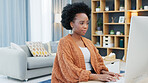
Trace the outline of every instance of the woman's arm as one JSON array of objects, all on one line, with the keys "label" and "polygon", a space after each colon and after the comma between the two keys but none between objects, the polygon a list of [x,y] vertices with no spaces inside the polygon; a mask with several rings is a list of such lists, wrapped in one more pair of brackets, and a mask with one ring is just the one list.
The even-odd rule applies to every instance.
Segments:
[{"label": "woman's arm", "polygon": [[94,53],[95,52],[98,63],[99,68],[100,66],[99,70],[101,67],[100,74],[102,70],[108,71],[108,69],[105,65],[102,57],[99,53],[98,49],[93,45],[92,45],[94,49]]},{"label": "woman's arm", "polygon": [[107,74],[117,78],[118,80],[120,76],[121,78],[122,76],[120,74],[116,73],[103,70],[100,72],[103,74]]},{"label": "woman's arm", "polygon": [[89,80],[93,80],[106,82],[114,81],[115,83],[116,79],[114,78],[113,77],[113,76],[106,74],[90,74]]}]

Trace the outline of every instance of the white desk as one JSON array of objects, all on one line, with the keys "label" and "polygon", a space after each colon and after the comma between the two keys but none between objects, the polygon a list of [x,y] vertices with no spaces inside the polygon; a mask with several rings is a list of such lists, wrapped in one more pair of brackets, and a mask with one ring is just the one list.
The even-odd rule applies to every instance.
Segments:
[{"label": "white desk", "polygon": [[[141,79],[135,82],[136,83],[148,83],[148,77]],[[107,83],[124,83],[124,77],[119,80],[116,81],[118,82],[106,82]],[[105,82],[95,81],[90,81],[86,82],[78,82],[81,83],[105,83]]]},{"label": "white desk", "polygon": [[121,78],[120,79],[120,80],[115,81],[117,82],[104,82],[98,81],[94,81],[82,82],[78,82],[81,83],[124,83],[124,77],[123,77]]},{"label": "white desk", "polygon": [[106,82],[96,81],[90,81],[86,82],[78,82],[81,83],[104,83]]},{"label": "white desk", "polygon": [[148,77],[141,79],[135,83],[148,83]]}]

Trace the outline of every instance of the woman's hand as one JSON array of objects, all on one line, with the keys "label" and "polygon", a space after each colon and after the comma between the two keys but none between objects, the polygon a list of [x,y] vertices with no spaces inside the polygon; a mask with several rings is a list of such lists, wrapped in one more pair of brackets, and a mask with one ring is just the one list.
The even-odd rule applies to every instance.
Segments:
[{"label": "woman's hand", "polygon": [[106,74],[90,74],[90,80],[96,80],[106,82],[110,82],[111,81],[116,82],[116,80],[113,76]]},{"label": "woman's hand", "polygon": [[104,70],[100,71],[104,74],[107,74],[117,78],[119,81],[119,77],[123,77],[119,74],[117,73],[109,72]]}]

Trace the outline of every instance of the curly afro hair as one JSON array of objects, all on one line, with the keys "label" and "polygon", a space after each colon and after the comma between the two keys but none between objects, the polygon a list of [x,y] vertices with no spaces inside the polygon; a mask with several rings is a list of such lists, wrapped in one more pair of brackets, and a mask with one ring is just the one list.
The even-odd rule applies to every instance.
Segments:
[{"label": "curly afro hair", "polygon": [[71,23],[74,19],[76,15],[76,14],[81,13],[85,13],[90,20],[90,16],[91,10],[85,3],[81,2],[82,3],[77,3],[69,4],[63,8],[62,14],[62,18],[61,22],[64,28],[66,28],[68,30],[72,30],[72,27],[70,25],[70,21]]}]

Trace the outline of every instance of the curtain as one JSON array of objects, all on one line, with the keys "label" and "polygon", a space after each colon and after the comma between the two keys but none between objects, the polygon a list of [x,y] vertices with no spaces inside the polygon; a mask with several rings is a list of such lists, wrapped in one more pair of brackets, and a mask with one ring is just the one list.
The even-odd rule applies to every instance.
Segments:
[{"label": "curtain", "polygon": [[29,5],[28,0],[0,0],[0,47],[2,47],[9,46],[11,41],[12,42],[20,45],[22,45],[26,43],[24,42],[30,40],[29,36],[30,32],[29,17],[29,10],[28,12]]},{"label": "curtain", "polygon": [[[61,14],[63,9],[63,6],[64,8],[67,4],[71,4],[71,0],[53,0],[53,6],[54,4],[53,8],[54,6],[53,11],[53,16],[55,16],[55,14]],[[53,36],[53,41],[57,41],[61,39],[59,38],[62,38],[62,26],[63,25],[54,23],[54,20],[53,23],[53,27],[54,25],[53,30],[53,34],[52,32]],[[64,27],[63,29],[63,36],[65,36],[70,33],[71,33],[71,30],[66,30]],[[54,17],[53,19],[55,20]]]},{"label": "curtain", "polygon": [[52,14],[51,16],[52,8],[52,0],[30,0],[30,15],[31,23],[30,21],[31,25],[31,41],[34,41],[47,42],[52,40],[52,28],[51,30],[52,24]]}]

